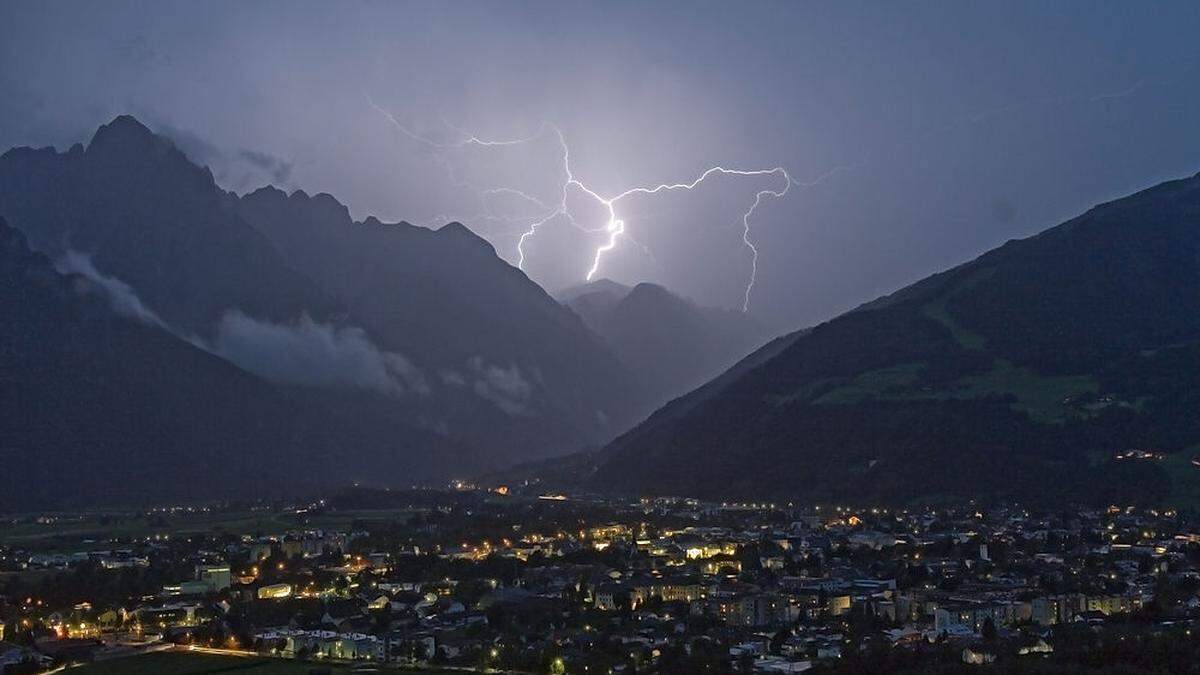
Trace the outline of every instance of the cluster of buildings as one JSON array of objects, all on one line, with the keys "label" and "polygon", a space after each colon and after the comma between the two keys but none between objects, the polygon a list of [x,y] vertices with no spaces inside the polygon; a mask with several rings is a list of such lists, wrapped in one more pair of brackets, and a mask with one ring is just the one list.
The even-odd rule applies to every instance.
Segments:
[{"label": "cluster of buildings", "polygon": [[[0,658],[45,658],[58,646],[74,644],[73,658],[102,658],[137,645],[220,648],[284,658],[548,672],[646,672],[721,664],[770,672],[818,671],[876,654],[903,653],[975,664],[1010,659],[1062,659],[1064,640],[1111,630],[1185,631],[1200,617],[1200,532],[1180,513],[1119,507],[1091,510],[1035,511],[1015,507],[914,509],[707,503],[684,499],[647,499],[630,502],[559,495],[544,500],[463,486],[423,499],[404,516],[364,521],[349,532],[304,527],[254,536],[221,533],[93,543],[80,554],[1,549]],[[30,571],[63,575],[62,592],[40,596],[20,581]],[[85,584],[69,583],[72,577],[133,579],[98,596]],[[177,576],[150,592],[138,582],[169,572]],[[318,519],[323,511],[307,506],[297,518],[298,524]]]}]

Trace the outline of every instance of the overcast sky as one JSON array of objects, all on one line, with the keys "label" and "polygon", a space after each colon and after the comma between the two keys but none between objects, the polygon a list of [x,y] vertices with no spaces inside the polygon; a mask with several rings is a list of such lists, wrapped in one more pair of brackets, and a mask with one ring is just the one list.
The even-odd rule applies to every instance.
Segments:
[{"label": "overcast sky", "polygon": [[[678,3],[201,3],[17,2],[0,2],[0,145],[70,145],[119,113],[131,112],[213,170],[222,186],[242,193],[267,183],[336,195],[355,215],[428,224],[457,218],[493,242],[501,256],[516,263],[518,235],[544,208],[511,192],[480,194],[491,187],[518,190],[552,208],[560,200],[565,175],[555,127],[564,135],[576,179],[605,199],[632,187],[691,181],[712,165],[758,170],[781,166],[802,183],[780,200],[765,196],[751,222],[750,237],[761,253],[749,311],[781,328],[809,325],[1013,238],[1034,233],[1107,199],[1200,170],[1200,3],[1086,2]],[[628,232],[602,259],[598,275],[626,282],[654,280],[705,304],[741,308],[751,265],[740,218],[759,192],[782,187],[777,176],[713,178],[692,191],[625,198],[614,205]],[[547,222],[524,245],[527,273],[552,291],[581,281],[606,235],[604,206],[574,187],[567,195],[576,226],[560,216]],[[533,139],[518,145],[453,147],[472,134],[483,140]]]}]

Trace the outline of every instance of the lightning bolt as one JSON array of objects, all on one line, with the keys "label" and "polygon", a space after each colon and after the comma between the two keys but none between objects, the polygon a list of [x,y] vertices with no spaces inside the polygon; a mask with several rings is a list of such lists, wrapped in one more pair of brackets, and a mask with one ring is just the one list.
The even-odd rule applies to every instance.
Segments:
[{"label": "lightning bolt", "polygon": [[[694,189],[707,178],[715,174],[755,177],[778,176],[784,182],[780,188],[756,190],[752,203],[741,216],[742,242],[750,255],[750,270],[744,292],[743,311],[748,311],[757,276],[759,251],[751,236],[751,220],[766,197],[781,199],[794,188],[812,187],[843,171],[869,166],[872,162],[870,152],[853,164],[836,166],[808,182],[797,181],[782,167],[750,170],[732,169],[718,166],[707,169],[691,182],[635,187],[609,197],[602,196],[577,179],[571,170],[569,148],[560,129],[543,121],[537,132],[528,137],[502,140],[487,140],[442,120],[444,125],[461,137],[453,143],[439,142],[406,128],[389,112],[376,104],[367,95],[368,103],[391,122],[406,137],[434,151],[433,156],[442,165],[454,186],[475,191],[481,202],[481,211],[467,220],[499,222],[524,227],[516,237],[517,267],[523,270],[526,259],[525,246],[542,226],[557,218],[588,234],[606,234],[604,241],[595,249],[591,263],[584,276],[589,281],[597,274],[605,254],[615,249],[621,240],[628,240],[653,257],[649,249],[631,236],[623,219],[617,216],[617,203],[632,194],[655,194],[662,191]],[[444,151],[472,147],[487,148],[522,145],[540,139],[550,130],[554,131],[561,149],[564,180],[557,201],[547,202],[515,187],[507,186],[485,188],[460,179]],[[898,144],[906,147],[965,126],[971,126],[1027,108],[1054,107],[1077,103],[1092,104],[1128,97],[1150,86],[1173,86],[1196,70],[1194,66],[1184,74],[1171,77],[1145,77],[1118,91],[1087,95],[1080,94],[1031,98],[976,112],[959,119],[915,134]],[[568,196],[574,189],[604,206],[608,216],[605,226],[591,228],[581,225],[568,208]],[[512,216],[495,213],[490,198],[500,195],[516,197],[532,206],[538,213],[532,216]],[[429,220],[429,226],[450,219],[445,214]]]},{"label": "lightning bolt", "polygon": [[783,186],[778,189],[757,190],[753,203],[742,215],[742,241],[751,254],[751,269],[744,293],[743,312],[748,312],[751,293],[756,282],[759,250],[750,239],[750,219],[765,197],[783,198],[795,183],[784,167],[751,170],[733,169],[715,165],[690,182],[633,187],[606,200],[575,181],[583,189],[606,206],[610,215],[606,230],[609,235],[608,240],[596,249],[591,266],[585,276],[588,281],[592,280],[598,270],[604,254],[614,249],[619,239],[625,232],[625,221],[617,217],[615,204],[626,197],[636,194],[651,195],[666,191],[693,190],[712,175],[750,176],[766,176],[777,175],[783,179]]},{"label": "lightning bolt", "polygon": [[[715,166],[706,169],[691,181],[632,187],[607,198],[594,190],[577,177],[571,168],[570,149],[560,128],[544,122],[533,136],[502,140],[486,140],[442,120],[444,125],[461,137],[453,143],[439,142],[415,132],[401,124],[391,113],[368,99],[368,103],[391,122],[403,135],[432,150],[443,151],[473,147],[487,148],[521,145],[539,140],[549,131],[553,132],[560,148],[563,181],[559,187],[557,201],[548,202],[512,186],[481,187],[460,178],[448,158],[439,151],[433,154],[456,187],[472,190],[478,194],[483,208],[474,218],[495,220],[513,224],[524,223],[524,229],[516,239],[517,267],[523,270],[526,260],[525,246],[541,227],[559,218],[585,233],[607,235],[594,251],[591,264],[583,276],[589,282],[597,275],[605,255],[616,248],[622,239],[627,239],[650,254],[649,249],[632,238],[627,232],[625,220],[618,215],[618,203],[632,195],[653,195],[665,192],[694,190],[713,175],[757,178],[774,177],[782,182],[778,188],[757,189],[752,203],[741,215],[742,242],[750,255],[750,269],[744,290],[742,312],[748,312],[752,293],[757,279],[759,250],[751,238],[751,219],[766,198],[781,199],[794,187],[812,187],[850,166],[836,166],[809,183],[796,181],[782,165],[765,169],[746,169]],[[603,206],[608,218],[602,227],[588,227],[581,224],[570,209],[569,203],[572,192],[579,193]],[[492,211],[488,197],[507,195],[523,200],[539,212],[535,215],[523,217],[501,216]]]}]

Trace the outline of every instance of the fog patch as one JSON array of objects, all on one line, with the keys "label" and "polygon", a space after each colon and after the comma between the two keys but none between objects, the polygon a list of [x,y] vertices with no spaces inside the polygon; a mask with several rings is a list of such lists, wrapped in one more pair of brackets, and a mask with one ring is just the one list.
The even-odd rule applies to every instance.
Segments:
[{"label": "fog patch", "polygon": [[465,378],[460,374],[454,371],[444,371],[439,374],[443,382],[444,383],[451,386],[464,387],[467,383]]},{"label": "fog patch", "polygon": [[[375,345],[362,328],[319,323],[304,315],[293,324],[279,324],[252,318],[237,310],[226,312],[218,325],[215,338],[211,340],[178,332],[143,303],[131,286],[117,278],[102,274],[95,266],[90,255],[71,250],[54,262],[58,273],[79,275],[101,291],[114,313],[162,329],[255,375],[272,382],[309,386],[362,388],[393,395],[406,394],[429,395],[431,390],[422,372],[401,354],[382,350]],[[511,390],[514,384],[501,376],[496,383]]]},{"label": "fog patch", "polygon": [[362,388],[395,395],[410,393],[426,395],[431,392],[420,370],[401,354],[381,350],[372,342],[363,329],[352,326],[337,326],[316,322],[305,314],[294,324],[281,324],[250,318],[238,310],[223,315],[214,339],[205,348],[254,374],[271,381],[308,386]]},{"label": "fog patch", "polygon": [[62,274],[78,274],[102,290],[114,312],[122,316],[134,319],[150,325],[166,328],[165,324],[158,315],[144,304],[130,286],[117,278],[104,275],[96,269],[90,255],[70,250],[55,262],[55,269]]},{"label": "fog patch", "polygon": [[283,187],[289,187],[294,163],[268,152],[251,148],[223,149],[195,132],[161,121],[156,121],[151,124],[156,132],[166,137],[193,162],[209,168],[218,184],[239,192],[245,192],[266,182]]},{"label": "fog patch", "polygon": [[152,122],[151,125],[156,133],[166,137],[193,163],[211,167],[216,162],[223,159],[223,154],[219,148],[208,140],[192,131],[174,126],[164,122]]},{"label": "fog patch", "polygon": [[465,389],[490,402],[510,416],[526,416],[535,414],[529,405],[533,387],[516,364],[505,367],[487,364],[481,356],[475,356],[468,360],[463,372],[455,370],[445,370],[438,373],[442,383],[448,386]]},{"label": "fog patch", "polygon": [[289,162],[265,152],[248,149],[243,149],[238,152],[239,157],[268,174],[274,183],[285,185],[291,176],[293,165]]},{"label": "fog patch", "polygon": [[527,405],[533,389],[516,364],[511,364],[508,368],[486,364],[482,358],[477,356],[467,361],[470,370],[471,388],[475,394],[491,402],[510,416],[518,416],[532,413]]}]

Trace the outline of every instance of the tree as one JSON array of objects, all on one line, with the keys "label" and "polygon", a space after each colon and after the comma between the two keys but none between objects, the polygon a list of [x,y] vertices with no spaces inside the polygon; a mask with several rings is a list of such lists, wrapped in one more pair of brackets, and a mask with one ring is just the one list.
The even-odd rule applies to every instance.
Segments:
[{"label": "tree", "polygon": [[984,641],[990,644],[995,642],[997,637],[997,629],[993,620],[991,617],[987,617],[984,622],[981,629],[981,635]]},{"label": "tree", "polygon": [[777,655],[781,653],[783,647],[787,640],[792,637],[792,633],[790,629],[785,628],[777,632],[772,638],[770,642],[770,653]]}]

